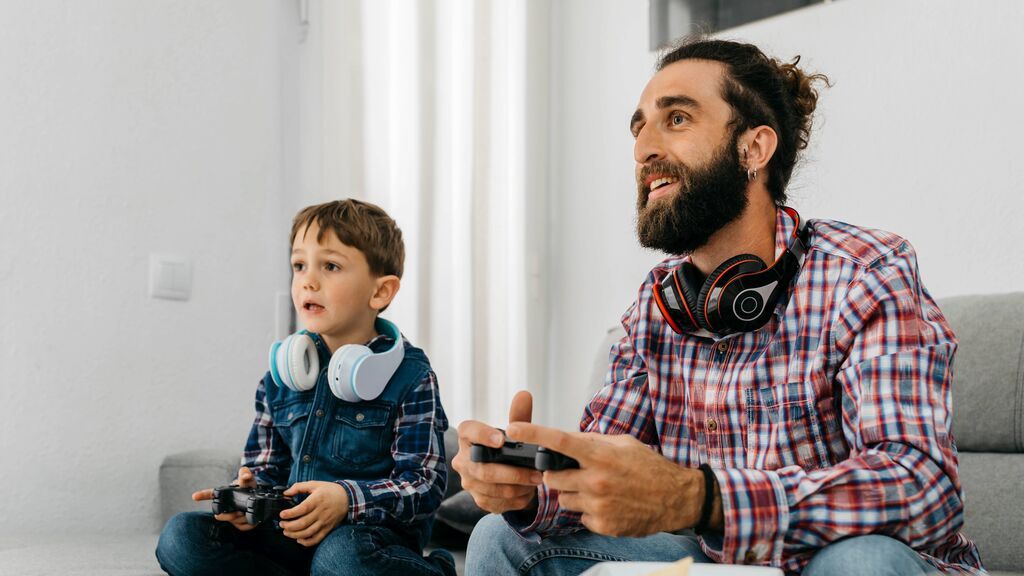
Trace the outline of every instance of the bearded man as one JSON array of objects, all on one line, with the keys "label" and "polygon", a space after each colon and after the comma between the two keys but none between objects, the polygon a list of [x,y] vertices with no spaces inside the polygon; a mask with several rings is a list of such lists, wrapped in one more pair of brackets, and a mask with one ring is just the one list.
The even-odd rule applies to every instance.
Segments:
[{"label": "bearded man", "polygon": [[631,119],[638,189],[637,233],[641,244],[670,254],[650,272],[621,321],[627,334],[611,349],[608,384],[586,405],[578,434],[531,424],[532,398],[522,391],[511,404],[507,438],[541,445],[577,459],[580,469],[546,472],[468,459],[470,443],[501,447],[502,432],[482,422],[466,421],[459,427],[461,451],[452,463],[478,505],[491,512],[474,530],[467,555],[468,574],[579,574],[595,562],[625,560],[673,561],[688,555],[698,562],[764,565],[806,575],[984,573],[976,547],[962,534],[963,500],[951,427],[951,387],[956,338],[921,280],[913,247],[898,235],[828,220],[803,221],[786,203],[785,190],[800,151],[807,146],[819,83],[828,79],[768,57],[754,45],[698,38],[663,55]]}]

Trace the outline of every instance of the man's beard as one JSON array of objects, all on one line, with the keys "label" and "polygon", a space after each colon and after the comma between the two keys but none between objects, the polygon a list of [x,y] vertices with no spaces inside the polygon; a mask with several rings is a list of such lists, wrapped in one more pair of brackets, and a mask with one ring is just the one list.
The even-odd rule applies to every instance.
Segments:
[{"label": "man's beard", "polygon": [[[642,246],[678,255],[686,255],[705,245],[713,234],[740,216],[748,206],[746,172],[741,165],[737,148],[738,135],[734,135],[706,164],[692,169],[683,164],[661,161],[650,164],[641,171],[638,181],[637,222],[636,226],[638,238]],[[649,205],[647,201],[650,193],[644,182],[650,173],[679,178],[679,188],[668,198],[660,199]]]}]

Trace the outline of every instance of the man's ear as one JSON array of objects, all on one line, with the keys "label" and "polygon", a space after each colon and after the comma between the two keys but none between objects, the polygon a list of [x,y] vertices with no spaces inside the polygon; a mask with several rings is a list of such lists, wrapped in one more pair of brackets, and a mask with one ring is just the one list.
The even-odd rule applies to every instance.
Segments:
[{"label": "man's ear", "polygon": [[746,131],[739,140],[741,166],[748,171],[754,170],[763,171],[773,156],[777,148],[778,140],[776,132],[770,126],[762,125]]},{"label": "man's ear", "polygon": [[380,311],[387,307],[395,297],[400,288],[400,278],[395,275],[387,275],[379,277],[375,280],[375,290],[369,302],[371,308]]}]

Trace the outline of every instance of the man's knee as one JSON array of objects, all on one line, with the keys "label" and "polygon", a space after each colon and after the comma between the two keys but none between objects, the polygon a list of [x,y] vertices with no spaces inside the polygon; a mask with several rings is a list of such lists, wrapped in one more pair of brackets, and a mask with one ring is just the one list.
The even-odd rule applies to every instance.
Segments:
[{"label": "man's knee", "polygon": [[521,538],[511,529],[502,516],[494,514],[490,514],[481,519],[476,525],[471,534],[466,553],[466,568],[468,574],[495,574],[514,573],[512,554],[513,550],[512,546],[522,542]]},{"label": "man's knee", "polygon": [[882,535],[869,535],[844,539],[827,546],[817,553],[803,572],[803,576],[822,576],[834,574],[846,574],[852,576],[885,576],[922,575],[936,573],[920,557],[913,549],[896,539]]},{"label": "man's knee", "polygon": [[164,570],[172,574],[186,574],[191,573],[190,560],[195,558],[200,549],[209,543],[210,531],[214,521],[211,515],[197,512],[188,512],[178,514],[170,519],[161,532],[156,551],[156,555],[159,563]]}]

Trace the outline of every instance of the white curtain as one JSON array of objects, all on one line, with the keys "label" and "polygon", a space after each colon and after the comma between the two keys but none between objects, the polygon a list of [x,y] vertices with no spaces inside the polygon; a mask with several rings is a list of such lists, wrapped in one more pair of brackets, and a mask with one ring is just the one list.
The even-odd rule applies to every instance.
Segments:
[{"label": "white curtain", "polygon": [[468,417],[504,424],[511,396],[519,389],[538,389],[546,373],[546,319],[543,286],[545,223],[547,66],[544,57],[547,34],[547,4],[522,1],[311,0],[302,10],[310,22],[297,65],[300,88],[299,205],[349,196],[380,204],[397,220],[404,234],[408,254],[401,292],[387,314],[413,342],[426,350],[438,375],[445,406],[453,425]]}]

